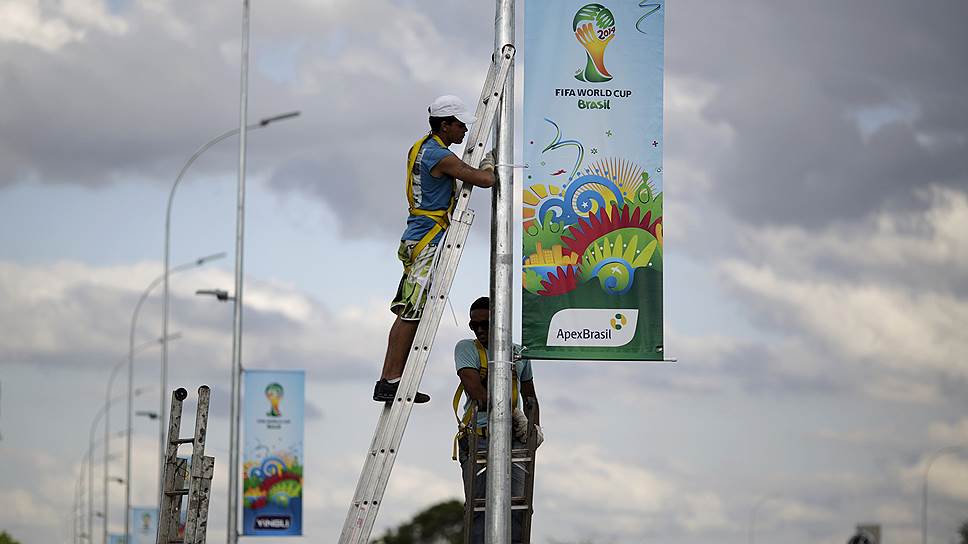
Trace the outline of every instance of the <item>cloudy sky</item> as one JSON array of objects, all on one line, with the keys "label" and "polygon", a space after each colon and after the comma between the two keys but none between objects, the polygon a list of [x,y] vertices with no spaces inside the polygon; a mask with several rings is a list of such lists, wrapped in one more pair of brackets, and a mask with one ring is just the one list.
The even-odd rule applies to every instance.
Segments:
[{"label": "cloudy sky", "polygon": [[[533,534],[537,543],[747,543],[754,508],[757,540],[790,543],[844,543],[858,522],[881,523],[886,544],[920,543],[921,483],[931,452],[968,441],[968,170],[968,5],[961,1],[673,2],[666,4],[665,203],[666,350],[677,365],[538,363],[535,372],[547,442],[540,450]],[[198,146],[238,124],[240,5],[227,0],[0,0],[0,527],[27,544],[70,542],[74,486],[111,370],[126,354],[132,312],[141,293],[162,270],[165,201],[177,171]],[[301,117],[251,133],[247,203],[244,364],[251,368],[303,368],[307,373],[305,537],[277,542],[335,542],[379,411],[370,399],[391,317],[385,308],[400,275],[395,250],[406,212],[400,192],[404,151],[425,128],[425,104],[441,93],[477,97],[493,45],[493,5],[488,2],[287,0],[252,3],[251,119],[299,109]],[[225,250],[229,257],[172,277],[171,385],[214,388],[209,451],[218,457],[209,541],[225,538],[232,306],[192,294],[199,288],[233,288],[237,140],[229,139],[201,156],[180,186],[173,207],[172,264]],[[471,204],[479,212],[452,296],[457,318],[445,315],[423,387],[435,400],[415,410],[374,535],[461,491],[458,466],[449,459],[454,423],[448,400],[456,383],[449,347],[463,336],[468,303],[487,290],[488,191],[476,191]],[[949,543],[968,514],[968,449],[939,457],[930,471],[929,542]],[[136,409],[157,409],[161,305],[156,291],[141,311],[136,332]],[[154,502],[158,424],[139,417],[134,426],[134,505]],[[122,449],[123,410],[111,410],[112,454]],[[122,487],[110,489],[112,531],[121,531]],[[123,463],[114,457],[109,473],[123,475]]]}]

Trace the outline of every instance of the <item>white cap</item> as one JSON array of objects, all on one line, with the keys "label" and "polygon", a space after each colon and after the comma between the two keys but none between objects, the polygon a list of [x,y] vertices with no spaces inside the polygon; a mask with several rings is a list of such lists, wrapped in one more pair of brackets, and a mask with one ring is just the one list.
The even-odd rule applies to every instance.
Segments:
[{"label": "white cap", "polygon": [[459,97],[452,95],[444,95],[435,99],[427,109],[431,117],[455,117],[466,125],[470,125],[476,121],[476,117],[471,114],[467,109],[464,103]]}]

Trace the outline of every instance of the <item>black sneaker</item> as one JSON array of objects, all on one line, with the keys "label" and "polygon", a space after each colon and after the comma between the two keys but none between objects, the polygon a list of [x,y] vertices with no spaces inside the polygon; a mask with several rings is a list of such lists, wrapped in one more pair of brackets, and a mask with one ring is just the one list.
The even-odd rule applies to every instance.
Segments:
[{"label": "black sneaker", "polygon": [[[394,401],[396,397],[396,393],[400,382],[390,383],[386,379],[382,379],[376,382],[373,395],[373,401],[390,403]],[[421,392],[417,392],[414,399],[415,404],[426,403],[430,401],[430,396]]]}]

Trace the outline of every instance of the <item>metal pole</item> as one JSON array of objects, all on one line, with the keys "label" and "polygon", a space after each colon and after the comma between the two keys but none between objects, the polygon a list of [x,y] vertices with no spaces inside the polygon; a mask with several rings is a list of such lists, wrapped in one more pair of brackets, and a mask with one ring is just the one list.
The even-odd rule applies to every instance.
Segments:
[{"label": "metal pole", "polygon": [[[499,108],[495,134],[496,164],[496,182],[492,190],[491,267],[493,271],[490,284],[491,320],[489,335],[489,434],[485,527],[485,540],[490,544],[509,544],[511,540],[511,405],[512,362],[511,324],[512,302],[511,284],[513,260],[511,229],[513,198],[513,120],[514,88],[512,63]],[[499,55],[503,46],[514,43],[514,0],[496,0],[494,55]]]},{"label": "metal pole", "polygon": [[235,278],[235,294],[233,318],[232,379],[230,420],[229,482],[227,528],[227,544],[235,544],[238,539],[238,522],[239,430],[240,394],[242,365],[241,361],[242,329],[244,221],[245,184],[246,166],[248,77],[249,51],[249,0],[242,0],[243,13],[242,18],[240,106],[239,164],[236,227]]},{"label": "metal pole", "polygon": [[94,462],[93,455],[93,433],[94,427],[92,424],[87,461],[88,468],[87,501],[87,539],[88,543],[93,544],[93,466]]},{"label": "metal pole", "polygon": [[88,463],[88,513],[87,526],[88,540],[93,543],[93,490],[94,486],[93,481],[94,449],[94,437],[97,425],[100,420],[105,414],[107,405],[104,405],[99,411],[92,422],[89,434]]},{"label": "metal pole", "polygon": [[112,386],[117,373],[127,360],[123,359],[112,369],[108,382],[105,399],[104,436],[104,448],[102,492],[102,505],[103,519],[102,544],[107,544],[108,540],[109,522],[109,467],[110,445],[110,406],[111,402],[110,395]]},{"label": "metal pole", "polygon": [[[85,531],[84,509],[86,505],[88,518],[90,519],[91,505],[90,493],[91,483],[89,477],[85,485],[84,464],[86,462],[90,471],[91,461],[91,453],[90,448],[86,453],[83,461],[80,467],[80,473],[81,485],[80,500],[81,506],[79,510],[79,519],[80,535],[79,539],[82,543],[86,538],[89,543],[91,542],[89,528],[90,522],[88,522],[88,532]],[[84,497],[86,488],[89,499],[85,502]]]},{"label": "metal pole", "polygon": [[932,453],[926,467],[923,480],[922,509],[922,544],[927,544],[927,522],[928,500],[928,486],[929,482],[928,478],[931,467],[936,460],[945,454],[960,450],[967,447],[968,445],[955,445],[943,447]]},{"label": "metal pole", "polygon": [[[131,487],[131,458],[132,436],[133,398],[133,368],[135,349],[134,338],[138,315],[143,304],[152,290],[165,279],[166,274],[162,274],[153,280],[144,291],[138,301],[132,316],[129,334],[128,372],[126,421],[125,490],[124,517],[124,534],[126,539],[129,534],[130,524],[129,516]],[[194,261],[180,265],[171,269],[167,274],[178,272],[203,265],[209,261],[224,257],[226,253],[219,253],[199,258]]]},{"label": "metal pole", "polygon": [[83,468],[79,467],[79,473],[78,477],[75,481],[75,488],[73,509],[72,532],[72,540],[74,544],[79,544],[79,536],[78,525],[80,517],[80,496],[81,492],[80,487],[83,472]]},{"label": "metal pole", "polygon": [[[240,132],[240,128],[234,128],[214,138],[197,149],[180,170],[171,188],[166,207],[164,254],[163,309],[161,343],[162,347],[161,352],[160,386],[159,425],[159,482],[163,482],[166,451],[165,436],[167,427],[166,422],[166,401],[168,362],[168,346],[166,340],[168,336],[170,295],[169,288],[170,239],[172,206],[175,192],[184,175],[190,167],[203,153],[216,144]],[[262,119],[259,123],[250,125],[246,128],[251,131],[266,127],[273,122],[298,116],[301,112],[293,111]],[[163,485],[159,485],[159,509],[162,502]]]}]

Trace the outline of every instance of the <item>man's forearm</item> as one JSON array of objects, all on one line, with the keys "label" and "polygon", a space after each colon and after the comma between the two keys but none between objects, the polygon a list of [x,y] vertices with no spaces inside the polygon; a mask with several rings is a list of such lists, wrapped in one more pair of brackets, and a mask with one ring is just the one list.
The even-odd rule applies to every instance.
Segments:
[{"label": "man's forearm", "polygon": [[538,402],[536,397],[524,397],[524,402],[525,412],[529,413],[533,405],[534,409],[534,418],[532,422],[533,424],[540,425],[540,410]]}]

